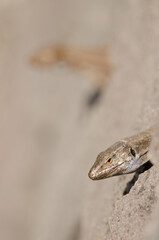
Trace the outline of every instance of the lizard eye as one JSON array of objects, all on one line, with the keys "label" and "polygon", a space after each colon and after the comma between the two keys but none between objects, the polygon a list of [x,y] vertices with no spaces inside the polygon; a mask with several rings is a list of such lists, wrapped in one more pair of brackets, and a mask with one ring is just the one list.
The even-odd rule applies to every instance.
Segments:
[{"label": "lizard eye", "polygon": [[135,158],[136,155],[135,150],[131,148],[130,147],[130,152]]},{"label": "lizard eye", "polygon": [[111,163],[111,159],[110,157],[107,161],[107,163]]}]

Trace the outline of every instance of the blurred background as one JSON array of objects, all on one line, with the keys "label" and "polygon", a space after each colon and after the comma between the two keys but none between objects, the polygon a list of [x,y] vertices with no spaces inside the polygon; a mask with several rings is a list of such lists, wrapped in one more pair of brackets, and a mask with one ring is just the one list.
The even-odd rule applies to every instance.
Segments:
[{"label": "blurred background", "polygon": [[123,182],[132,177],[129,176],[109,179],[105,181],[93,182],[88,177],[88,172],[95,160],[98,153],[120,138],[133,133],[133,128],[142,106],[145,95],[144,83],[149,89],[149,76],[143,67],[143,59],[147,61],[149,38],[147,34],[149,19],[147,15],[149,2],[142,6],[143,2],[122,0],[118,1],[112,0],[83,0],[79,1],[67,0],[19,0],[9,1],[1,0],[0,5],[0,71],[0,100],[1,115],[0,134],[0,157],[1,161],[0,174],[0,239],[7,240],[23,240],[27,239],[36,240],[51,240],[108,239],[110,232],[108,221],[115,200],[121,196],[125,186]]}]

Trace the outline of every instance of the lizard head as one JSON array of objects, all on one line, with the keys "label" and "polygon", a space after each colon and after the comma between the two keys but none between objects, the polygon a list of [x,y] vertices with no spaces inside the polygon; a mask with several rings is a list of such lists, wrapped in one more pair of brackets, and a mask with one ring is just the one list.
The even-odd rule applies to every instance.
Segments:
[{"label": "lizard head", "polygon": [[139,155],[140,149],[136,148],[133,148],[130,143],[129,143],[125,140],[121,140],[110,147],[106,150],[102,152],[98,155],[94,164],[87,175],[93,180],[97,180],[123,174],[131,173],[137,170],[142,164],[142,157],[145,157],[144,154],[141,156]]}]

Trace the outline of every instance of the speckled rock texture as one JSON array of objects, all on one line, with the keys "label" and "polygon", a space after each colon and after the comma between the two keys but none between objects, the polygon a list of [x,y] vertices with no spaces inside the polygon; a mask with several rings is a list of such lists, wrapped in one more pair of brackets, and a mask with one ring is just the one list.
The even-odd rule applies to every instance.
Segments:
[{"label": "speckled rock texture", "polygon": [[[123,137],[130,136],[158,122],[159,98],[159,2],[155,0],[150,1],[142,0],[109,0],[105,1],[87,0],[76,1],[72,0],[18,0],[12,1],[8,0],[0,2],[0,14],[1,18],[0,27],[0,108],[1,112],[0,125],[0,157],[1,161],[0,174],[0,239],[5,240],[105,240],[159,240],[159,173],[158,165],[159,151],[159,128],[157,124],[150,151],[150,156],[154,166],[140,175],[135,184],[127,195],[123,196],[124,189],[129,181],[133,178],[133,174],[96,181],[91,181],[87,174],[98,153]],[[87,105],[88,99],[97,89],[90,77],[64,64],[59,64],[44,69],[32,66],[29,62],[29,58],[35,50],[47,44],[66,43],[70,45],[89,47],[108,46],[109,52],[109,59],[113,66],[112,72],[107,85],[103,87],[101,97],[97,103],[90,107]]]}]

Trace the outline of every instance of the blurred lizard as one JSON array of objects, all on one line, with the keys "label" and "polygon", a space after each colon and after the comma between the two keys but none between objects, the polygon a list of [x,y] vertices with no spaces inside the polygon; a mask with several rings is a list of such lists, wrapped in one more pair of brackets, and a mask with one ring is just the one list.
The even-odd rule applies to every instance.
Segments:
[{"label": "blurred lizard", "polygon": [[70,46],[64,45],[56,45],[54,46],[47,47],[39,50],[31,57],[31,63],[35,65],[42,66],[42,67],[54,65],[59,62],[63,62],[67,64],[71,67],[90,73],[95,81],[95,85],[96,89],[93,95],[88,99],[87,104],[88,106],[92,106],[99,98],[101,94],[105,84],[108,80],[108,78],[106,78],[110,75],[111,69],[111,65],[108,60],[107,48],[106,47],[94,48],[89,48],[89,49]]},{"label": "blurred lizard", "polygon": [[148,129],[134,136],[129,137],[121,140],[117,142],[106,150],[102,152],[98,155],[96,160],[94,164],[90,170],[88,174],[90,179],[94,180],[97,180],[106,178],[119,175],[128,174],[134,172],[135,172],[143,165],[150,160],[149,159],[148,153],[154,129],[154,125]]},{"label": "blurred lizard", "polygon": [[[67,63],[69,66],[74,67],[78,69],[92,71],[98,79],[99,81],[103,81],[102,77],[103,78],[110,74],[111,66],[108,60],[107,52],[108,52],[106,47],[94,48],[89,48],[89,49],[70,46],[64,45],[56,45],[54,46],[47,47],[39,50],[31,57],[31,63],[41,66],[47,66],[56,64],[56,63],[61,61]],[[99,85],[104,83],[100,82]]]}]

